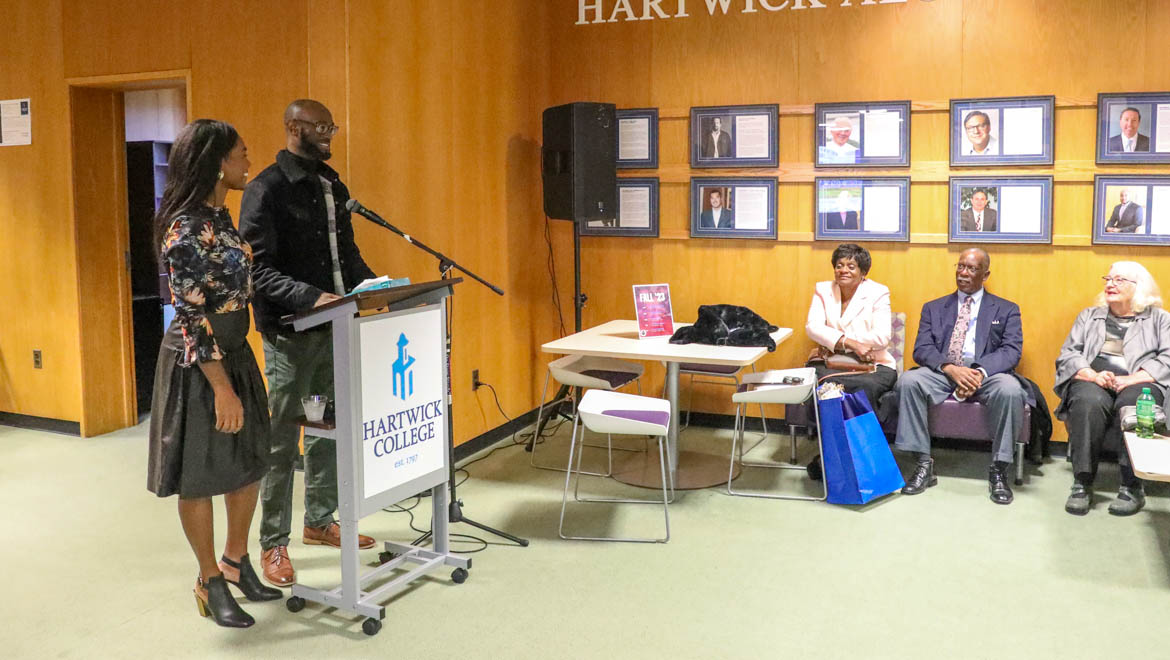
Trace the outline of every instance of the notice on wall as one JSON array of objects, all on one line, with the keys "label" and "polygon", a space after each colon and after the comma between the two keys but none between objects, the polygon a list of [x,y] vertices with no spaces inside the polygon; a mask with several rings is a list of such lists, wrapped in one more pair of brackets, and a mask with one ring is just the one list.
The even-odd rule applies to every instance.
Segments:
[{"label": "notice on wall", "polygon": [[0,100],[0,146],[8,146],[27,145],[31,144],[31,122],[30,99]]},{"label": "notice on wall", "polygon": [[618,155],[618,160],[645,160],[650,158],[650,121],[648,117],[623,118],[619,120],[618,133],[619,138]]},{"label": "notice on wall", "polygon": [[735,117],[735,148],[736,158],[767,158],[769,154],[769,118],[767,114],[761,115],[739,115]]}]

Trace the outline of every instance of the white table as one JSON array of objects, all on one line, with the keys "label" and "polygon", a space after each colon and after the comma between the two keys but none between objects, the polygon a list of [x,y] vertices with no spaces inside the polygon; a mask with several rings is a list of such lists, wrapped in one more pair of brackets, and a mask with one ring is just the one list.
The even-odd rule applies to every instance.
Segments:
[{"label": "white table", "polygon": [[1135,474],[1142,479],[1158,481],[1170,481],[1170,438],[1157,435],[1153,438],[1139,438],[1134,432],[1125,432],[1124,437],[1129,453],[1131,466]]},{"label": "white table", "polygon": [[[727,481],[727,458],[699,452],[680,452],[678,445],[678,425],[679,415],[678,392],[680,363],[745,366],[751,365],[769,352],[764,347],[736,347],[699,344],[671,344],[667,336],[642,339],[638,337],[638,323],[633,320],[615,320],[545,344],[541,350],[550,353],[595,356],[632,360],[658,360],[667,364],[666,390],[672,411],[667,444],[675,487],[679,489],[705,488]],[[653,488],[662,487],[657,457],[639,453],[615,464],[614,477],[625,483]],[[778,345],[791,336],[793,331],[788,328],[781,328],[770,335]],[[690,323],[674,323],[675,331]]]}]

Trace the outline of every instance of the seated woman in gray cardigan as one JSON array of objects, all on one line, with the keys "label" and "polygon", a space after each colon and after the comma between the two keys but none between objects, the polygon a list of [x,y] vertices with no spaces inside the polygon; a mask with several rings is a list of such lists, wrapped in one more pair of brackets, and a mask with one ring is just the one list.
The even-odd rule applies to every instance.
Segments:
[{"label": "seated woman in gray cardigan", "polygon": [[[1159,406],[1163,403],[1170,381],[1170,314],[1163,309],[1159,288],[1149,272],[1137,262],[1120,261],[1114,263],[1104,281],[1104,289],[1093,305],[1078,315],[1056,361],[1055,391],[1061,399],[1055,415],[1065,421],[1069,436],[1069,449],[1075,480],[1065,507],[1070,514],[1085,515],[1091,507],[1093,482],[1104,437],[1109,430],[1119,428],[1118,411],[1124,406],[1134,406],[1144,386],[1149,388]],[[1145,505],[1142,485],[1130,466],[1128,454],[1122,442],[1119,452],[1121,483],[1117,499],[1108,508],[1113,515],[1133,515]]]}]

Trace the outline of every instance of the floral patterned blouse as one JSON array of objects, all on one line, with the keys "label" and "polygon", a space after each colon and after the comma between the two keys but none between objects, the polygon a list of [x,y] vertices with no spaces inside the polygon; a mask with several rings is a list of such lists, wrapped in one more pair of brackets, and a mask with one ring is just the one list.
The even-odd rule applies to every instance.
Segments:
[{"label": "floral patterned blouse", "polygon": [[252,254],[250,246],[240,237],[227,210],[203,206],[185,212],[174,219],[162,240],[162,258],[168,269],[176,322],[182,331],[184,351],[179,364],[186,367],[195,363],[223,359],[224,355],[216,341],[207,314],[220,314],[247,309],[253,295],[251,274]]}]

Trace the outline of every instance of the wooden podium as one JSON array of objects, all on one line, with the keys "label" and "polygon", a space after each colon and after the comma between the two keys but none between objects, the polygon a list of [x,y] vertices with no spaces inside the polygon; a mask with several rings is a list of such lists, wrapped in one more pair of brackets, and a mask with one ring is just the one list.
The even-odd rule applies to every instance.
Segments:
[{"label": "wooden podium", "polygon": [[[309,424],[313,435],[336,440],[342,583],[334,589],[322,590],[296,584],[286,604],[290,611],[299,612],[308,600],[364,616],[363,629],[369,636],[379,632],[386,608],[380,604],[421,575],[453,566],[452,580],[460,584],[466,579],[472,560],[449,552],[448,504],[450,420],[445,299],[462,279],[454,278],[406,286],[355,293],[304,313],[283,319],[299,331],[327,324],[332,324],[335,401],[335,420]],[[359,575],[358,520],[427,489],[431,491],[433,544],[431,548],[385,542],[385,551],[398,556],[382,565]],[[396,573],[406,564],[418,565],[367,592],[361,587]]]}]

